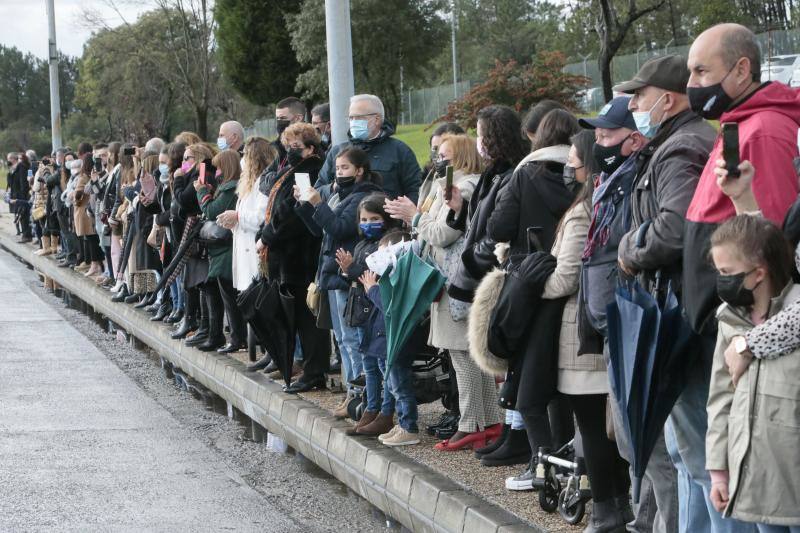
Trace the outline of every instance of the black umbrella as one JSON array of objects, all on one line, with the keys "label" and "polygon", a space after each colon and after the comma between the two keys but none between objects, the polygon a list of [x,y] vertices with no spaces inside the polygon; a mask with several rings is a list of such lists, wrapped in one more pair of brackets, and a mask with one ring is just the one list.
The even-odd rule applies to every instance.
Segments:
[{"label": "black umbrella", "polygon": [[118,277],[124,275],[130,256],[135,235],[135,224],[131,221],[128,225],[127,231],[123,243],[123,248],[116,271]]},{"label": "black umbrella", "polygon": [[160,280],[155,290],[156,293],[173,283],[182,270],[189,258],[188,250],[194,242],[199,232],[200,225],[197,223],[198,217],[189,217],[186,222],[180,244],[177,250],[173,255],[169,264],[164,269]]},{"label": "black umbrella", "polygon": [[650,294],[635,281],[621,282],[615,293],[615,299],[607,308],[611,384],[632,449],[633,487],[634,502],[638,502],[641,483],[652,451],[663,430],[666,421],[685,384],[686,369],[690,367],[698,352],[698,339],[684,318],[677,298],[669,285],[663,295],[659,289],[660,276],[657,276],[654,292]]},{"label": "black umbrella", "polygon": [[294,297],[285,290],[281,288],[277,282],[261,277],[254,280],[248,288],[241,292],[237,300],[237,304],[244,318],[252,328],[254,333],[281,372],[287,385],[290,383],[295,344]]}]

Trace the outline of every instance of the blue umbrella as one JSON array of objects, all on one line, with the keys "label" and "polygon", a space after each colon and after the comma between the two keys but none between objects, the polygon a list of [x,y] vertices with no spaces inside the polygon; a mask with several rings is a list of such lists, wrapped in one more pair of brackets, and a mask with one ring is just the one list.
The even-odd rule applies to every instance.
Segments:
[{"label": "blue umbrella", "polygon": [[650,294],[635,281],[621,282],[615,293],[615,300],[607,308],[611,384],[633,452],[632,457],[634,500],[638,502],[641,483],[649,458],[672,408],[683,388],[685,371],[696,352],[692,347],[693,333],[684,319],[676,296],[669,285],[662,296],[659,288],[661,276],[657,276],[654,293]]}]

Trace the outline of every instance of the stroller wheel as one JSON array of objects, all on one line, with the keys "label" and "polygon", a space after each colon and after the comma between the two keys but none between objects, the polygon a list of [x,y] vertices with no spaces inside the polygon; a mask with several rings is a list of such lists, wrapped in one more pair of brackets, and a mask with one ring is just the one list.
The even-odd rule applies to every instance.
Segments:
[{"label": "stroller wheel", "polygon": [[357,394],[349,401],[347,407],[348,415],[353,421],[358,421],[363,413],[364,409],[363,400],[361,395]]},{"label": "stroller wheel", "polygon": [[581,522],[585,513],[585,501],[581,498],[579,493],[572,495],[568,494],[569,489],[566,488],[560,492],[558,500],[558,512],[565,521],[570,524],[575,525]]},{"label": "stroller wheel", "polygon": [[548,513],[554,513],[558,508],[559,498],[559,494],[561,490],[560,484],[557,478],[556,479],[554,468],[551,467],[546,470],[544,485],[540,491],[538,496],[541,509]]}]

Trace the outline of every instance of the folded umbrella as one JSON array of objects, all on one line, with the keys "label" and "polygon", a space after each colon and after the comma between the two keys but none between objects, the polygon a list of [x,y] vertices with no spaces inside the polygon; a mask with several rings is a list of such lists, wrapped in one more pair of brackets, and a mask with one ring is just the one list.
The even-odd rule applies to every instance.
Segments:
[{"label": "folded umbrella", "polygon": [[634,501],[638,502],[641,483],[650,456],[673,406],[683,389],[685,372],[696,353],[695,335],[683,317],[677,298],[669,285],[662,297],[657,280],[653,295],[643,289],[637,281],[623,281],[615,292],[615,299],[607,308],[608,334],[611,384],[632,449],[633,487]]},{"label": "folded umbrella", "polygon": [[164,269],[155,291],[158,292],[173,283],[178,276],[189,259],[189,249],[193,244],[199,233],[200,228],[200,224],[197,224],[198,217],[189,217],[186,222],[180,245],[173,255],[171,261]]},{"label": "folded umbrella", "polygon": [[[428,311],[431,304],[441,292],[445,282],[445,277],[435,266],[420,257],[412,248],[399,258],[389,274],[381,277],[379,283],[386,327],[387,351],[386,370],[390,368],[407,341]],[[420,250],[420,255],[424,249],[424,243]]]}]

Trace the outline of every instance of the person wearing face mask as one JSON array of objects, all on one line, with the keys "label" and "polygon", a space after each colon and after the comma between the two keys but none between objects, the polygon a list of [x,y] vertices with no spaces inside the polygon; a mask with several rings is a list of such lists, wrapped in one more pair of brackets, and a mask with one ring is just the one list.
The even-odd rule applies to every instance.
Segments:
[{"label": "person wearing face mask", "polygon": [[333,147],[329,150],[315,186],[318,189],[335,181],[336,173],[336,159],[339,152],[350,145],[357,147],[369,153],[371,168],[382,176],[384,190],[391,199],[405,195],[416,204],[422,179],[422,173],[414,153],[406,144],[393,137],[396,128],[386,120],[383,102],[376,95],[362,94],[351,97],[349,112],[349,141]]},{"label": "person wearing face mask", "polygon": [[330,105],[327,103],[321,103],[312,108],[311,113],[311,123],[317,131],[320,136],[320,144],[322,152],[326,154],[331,145],[331,132]]},{"label": "person wearing face mask", "polygon": [[[615,87],[616,91],[634,94],[630,106],[640,132],[651,140],[637,155],[638,170],[631,202],[632,227],[620,243],[618,256],[621,270],[636,276],[648,292],[654,288],[656,272],[661,274],[663,288],[667,281],[680,299],[682,294],[681,283],[685,215],[714,142],[716,131],[691,109],[689,99],[684,93],[690,76],[683,57],[675,55],[649,60],[632,80]],[[678,498],[682,502],[679,531],[683,533],[700,530],[721,531],[741,531],[741,524],[735,520],[723,520],[707,497],[710,481],[699,455],[679,444],[677,435],[685,435],[689,428],[702,427],[705,416],[703,409],[704,398],[691,393],[707,373],[699,370],[688,378],[689,393],[676,403],[665,429],[665,441],[679,477]]]},{"label": "person wearing face mask", "polygon": [[304,103],[299,99],[295,97],[287,97],[278,102],[275,110],[277,137],[273,142],[273,146],[279,155],[270,166],[268,170],[274,173],[281,171],[289,165],[287,159],[287,151],[281,140],[282,135],[290,125],[305,121],[307,109]]},{"label": "person wearing face mask", "polygon": [[243,155],[244,141],[244,129],[240,122],[234,121],[227,121],[220,125],[217,141],[217,148],[221,151],[228,149],[238,152],[241,156]]},{"label": "person wearing face mask", "polygon": [[800,369],[800,353],[797,349],[778,359],[759,359],[752,362],[739,379],[732,376],[725,352],[729,344],[800,300],[800,287],[792,282],[793,263],[791,248],[778,226],[761,216],[739,215],[721,225],[711,236],[711,254],[717,273],[715,286],[722,303],[716,314],[719,326],[710,374],[707,408],[708,428],[704,435],[705,465],[711,478],[710,499],[717,511],[760,533],[788,533],[800,530],[800,500],[797,489],[800,484],[800,472],[796,464],[800,405],[800,391],[795,382]]},{"label": "person wearing face mask", "polygon": [[[299,302],[305,301],[308,286],[314,279],[317,271],[321,234],[311,233],[298,212],[298,203],[295,197],[295,184],[296,174],[307,174],[311,183],[315,181],[322,163],[317,132],[309,123],[294,123],[284,131],[283,135],[290,148],[286,167],[276,173],[269,172],[261,179],[267,181],[265,189],[268,197],[264,221],[257,235],[256,247],[262,258],[266,258],[268,279],[278,283]],[[325,388],[325,374],[328,370],[331,350],[330,332],[317,327],[316,319],[307,306],[302,304],[295,305],[294,334],[298,334],[303,356],[303,376],[285,390],[292,393]],[[276,360],[282,360],[288,354],[274,354]]]},{"label": "person wearing face mask", "polygon": [[[349,395],[353,395],[353,386],[363,386],[363,358],[360,348],[361,336],[358,328],[347,324],[343,317],[350,286],[341,275],[337,261],[337,252],[341,251],[352,254],[359,239],[358,205],[363,198],[372,193],[381,192],[381,176],[370,169],[369,155],[362,150],[352,147],[339,152],[336,162],[337,172],[335,192],[325,201],[315,189],[305,198],[299,188],[294,193],[299,202],[297,211],[312,234],[322,237],[319,266],[315,277],[318,289],[327,293],[330,307],[331,322],[342,356],[342,368]],[[346,416],[348,399],[336,411],[336,416]]]}]

